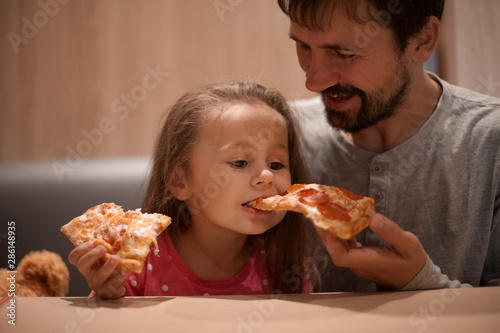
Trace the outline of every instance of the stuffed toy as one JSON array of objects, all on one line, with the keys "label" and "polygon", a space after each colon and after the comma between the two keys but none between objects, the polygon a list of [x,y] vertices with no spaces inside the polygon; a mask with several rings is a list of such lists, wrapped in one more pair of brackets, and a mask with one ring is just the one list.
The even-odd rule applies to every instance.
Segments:
[{"label": "stuffed toy", "polygon": [[15,290],[14,292],[16,296],[38,297],[45,296],[65,296],[68,291],[69,283],[69,273],[66,265],[59,255],[53,252],[43,250],[30,252],[19,263],[16,269],[15,279],[14,280],[8,270],[4,268],[0,269],[0,297],[6,296],[11,288],[12,284],[15,280]]}]

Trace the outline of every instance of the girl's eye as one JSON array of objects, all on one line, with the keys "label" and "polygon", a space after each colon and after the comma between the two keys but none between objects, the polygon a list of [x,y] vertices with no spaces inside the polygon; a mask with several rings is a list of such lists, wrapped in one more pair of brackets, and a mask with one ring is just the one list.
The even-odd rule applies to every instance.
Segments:
[{"label": "girl's eye", "polygon": [[279,170],[285,167],[284,166],[282,163],[278,162],[273,162],[268,165],[270,169],[275,170]]},{"label": "girl's eye", "polygon": [[248,164],[249,163],[243,160],[236,160],[238,161],[233,161],[229,162],[230,165],[235,168],[239,168],[238,169],[246,167]]}]

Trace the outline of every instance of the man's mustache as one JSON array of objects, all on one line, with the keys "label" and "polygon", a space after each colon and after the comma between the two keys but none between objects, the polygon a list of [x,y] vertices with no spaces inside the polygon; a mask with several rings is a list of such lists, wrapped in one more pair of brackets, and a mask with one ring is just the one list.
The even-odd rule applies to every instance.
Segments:
[{"label": "man's mustache", "polygon": [[341,95],[347,96],[356,95],[363,96],[365,95],[363,91],[351,85],[347,86],[339,84],[337,84],[324,90],[322,92],[323,95],[336,96],[343,96]]}]

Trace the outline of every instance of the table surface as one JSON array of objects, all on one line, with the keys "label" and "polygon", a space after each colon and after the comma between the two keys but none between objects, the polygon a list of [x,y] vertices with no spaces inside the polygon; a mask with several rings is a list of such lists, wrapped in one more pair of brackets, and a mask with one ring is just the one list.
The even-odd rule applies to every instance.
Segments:
[{"label": "table surface", "polygon": [[[479,288],[396,292],[362,293],[334,293],[278,295],[178,297],[129,297],[108,301],[84,297],[65,297],[15,298],[15,310],[10,303],[3,304],[0,310],[0,332],[154,332],[161,329],[167,332],[233,332],[242,333],[265,332],[392,332],[400,333],[421,332],[439,332],[500,333],[500,287],[483,287]],[[15,314],[15,326],[8,322]]]}]

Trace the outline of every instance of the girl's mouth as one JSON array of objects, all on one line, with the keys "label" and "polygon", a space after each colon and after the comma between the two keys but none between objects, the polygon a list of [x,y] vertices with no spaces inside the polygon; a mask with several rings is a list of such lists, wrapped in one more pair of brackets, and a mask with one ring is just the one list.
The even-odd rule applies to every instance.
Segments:
[{"label": "girl's mouth", "polygon": [[244,211],[245,211],[252,214],[259,215],[265,215],[271,213],[271,211],[265,211],[254,208],[249,205],[248,206],[248,202],[241,205]]}]

